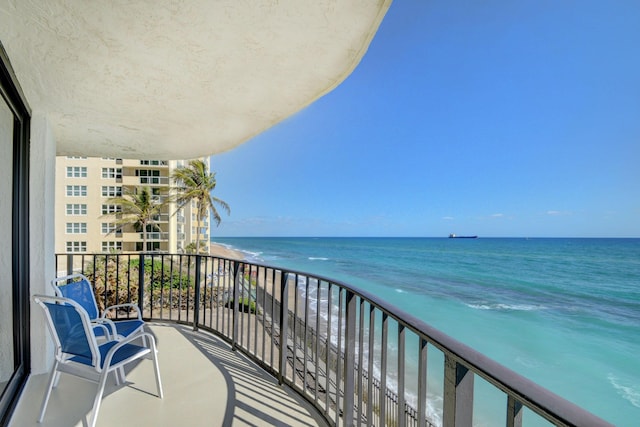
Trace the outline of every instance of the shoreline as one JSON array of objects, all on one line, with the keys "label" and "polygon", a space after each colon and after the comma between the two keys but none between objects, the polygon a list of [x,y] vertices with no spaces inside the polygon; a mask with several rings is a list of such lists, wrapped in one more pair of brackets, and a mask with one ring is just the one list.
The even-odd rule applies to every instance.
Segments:
[{"label": "shoreline", "polygon": [[243,253],[237,250],[230,249],[227,247],[220,244],[210,243],[210,247],[209,254],[213,256],[225,258],[242,261],[246,260],[246,259]]}]

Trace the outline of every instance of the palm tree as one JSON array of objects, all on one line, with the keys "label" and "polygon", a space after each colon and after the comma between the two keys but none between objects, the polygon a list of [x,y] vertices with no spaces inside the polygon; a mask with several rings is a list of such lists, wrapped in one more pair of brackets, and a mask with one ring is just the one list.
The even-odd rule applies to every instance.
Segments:
[{"label": "palm tree", "polygon": [[221,218],[216,208],[216,205],[224,209],[230,215],[230,208],[227,203],[211,195],[217,184],[214,172],[210,173],[206,162],[200,159],[189,161],[188,165],[184,167],[179,167],[173,171],[172,177],[176,185],[176,191],[175,200],[179,209],[192,201],[196,201],[197,217],[197,229],[196,254],[200,254],[200,235],[201,231],[200,224],[210,210],[217,227],[221,223]]},{"label": "palm tree", "polygon": [[[143,233],[143,251],[147,250],[148,227],[150,226],[155,230],[161,230],[155,222],[154,218],[161,213],[162,208],[166,202],[160,202],[155,200],[149,187],[138,187],[132,191],[127,189],[125,194],[119,197],[109,198],[108,203],[115,204],[120,206],[120,211],[115,213],[103,215],[106,216],[116,217],[112,223],[119,226],[132,225],[138,229],[142,229]],[[117,227],[116,230],[112,230],[109,234],[115,231],[122,227]]]}]

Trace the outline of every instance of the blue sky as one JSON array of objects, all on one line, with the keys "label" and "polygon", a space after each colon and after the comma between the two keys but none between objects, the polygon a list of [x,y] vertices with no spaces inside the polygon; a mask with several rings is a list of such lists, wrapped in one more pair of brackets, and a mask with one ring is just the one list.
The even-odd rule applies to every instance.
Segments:
[{"label": "blue sky", "polygon": [[451,233],[498,237],[640,237],[640,1],[424,1],[403,0],[393,3],[363,60],[343,84],[299,113],[234,150],[212,157],[212,170],[217,173],[218,186],[213,194],[229,203],[232,211],[212,233],[212,237],[255,236],[446,236]]}]

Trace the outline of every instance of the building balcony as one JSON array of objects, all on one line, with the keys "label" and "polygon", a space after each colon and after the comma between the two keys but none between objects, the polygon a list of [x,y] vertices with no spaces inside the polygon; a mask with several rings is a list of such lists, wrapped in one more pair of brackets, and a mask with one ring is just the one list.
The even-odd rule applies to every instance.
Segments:
[{"label": "building balcony", "polygon": [[140,176],[136,176],[124,175],[122,178],[122,184],[125,186],[166,186],[170,184],[169,177],[158,176],[158,177],[153,176],[153,177],[148,176],[144,177]]},{"label": "building balcony", "polygon": [[154,169],[159,168],[169,168],[169,162],[165,160],[146,160],[128,159],[124,159],[123,166],[129,169],[138,169],[142,168],[146,169],[150,168]]},{"label": "building balcony", "polygon": [[[145,238],[144,233],[140,232],[125,232],[121,234],[124,242],[142,242]],[[169,232],[146,232],[146,240],[150,242],[153,241],[165,241],[169,239]]]},{"label": "building balcony", "polygon": [[[55,257],[58,274],[70,273],[69,268],[86,273],[94,284],[96,296],[109,295],[108,305],[126,302],[136,303],[149,323],[148,328],[158,339],[161,376],[166,387],[163,401],[153,395],[154,385],[152,367],[139,364],[128,376],[128,383],[115,393],[115,385],[107,392],[97,425],[239,425],[422,426],[471,426],[477,413],[503,420],[498,424],[513,427],[536,425],[578,425],[609,426],[606,422],[383,301],[356,288],[324,277],[269,266],[203,255],[149,254],[95,255],[83,257],[64,254]],[[53,395],[43,426],[82,425],[91,406],[91,392],[76,385],[72,379],[63,377]],[[44,386],[45,376],[32,376],[10,426],[34,426]],[[149,284],[136,269],[140,264],[150,267],[155,282]],[[116,280],[104,285],[104,272],[93,268],[106,265]]]},{"label": "building balcony", "polygon": [[[288,387],[281,387],[276,379],[239,351],[233,351],[230,345],[222,339],[206,332],[194,332],[192,327],[175,323],[151,323],[146,329],[156,337],[164,394],[163,400],[155,397],[155,381],[150,362],[144,361],[127,373],[127,384],[121,387],[116,386],[114,381],[109,380],[96,426],[154,426],[159,427],[188,426],[192,427],[244,425],[275,426],[323,426],[327,425],[312,406]],[[81,427],[89,421],[96,385],[63,374],[58,385],[54,390],[42,423],[37,422],[47,378],[47,373],[30,378],[10,424],[14,427]]]},{"label": "building balcony", "polygon": [[153,217],[153,221],[158,222],[169,222],[170,218],[170,214],[166,213],[167,214],[160,214]]}]

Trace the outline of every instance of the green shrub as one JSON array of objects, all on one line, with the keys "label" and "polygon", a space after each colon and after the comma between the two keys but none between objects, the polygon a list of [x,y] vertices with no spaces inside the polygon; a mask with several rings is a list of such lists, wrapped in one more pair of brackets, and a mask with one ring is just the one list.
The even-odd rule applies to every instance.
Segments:
[{"label": "green shrub", "polygon": [[[248,313],[256,314],[257,310],[255,301],[251,300],[246,297],[240,299],[239,304],[239,311],[243,312]],[[234,300],[232,299],[225,304],[225,307],[229,308],[233,308],[234,304]]]}]

